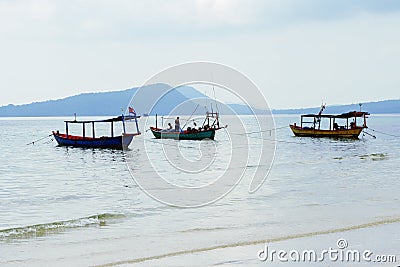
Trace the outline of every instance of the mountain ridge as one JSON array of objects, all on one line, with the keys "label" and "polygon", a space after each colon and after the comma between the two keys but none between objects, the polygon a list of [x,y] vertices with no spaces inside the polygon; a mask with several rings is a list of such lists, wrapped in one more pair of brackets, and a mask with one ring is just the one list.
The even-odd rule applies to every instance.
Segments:
[{"label": "mountain ridge", "polygon": [[[362,103],[361,110],[366,111],[372,114],[396,114],[400,113],[400,100],[392,99],[385,100],[366,102]],[[331,106],[327,105],[323,113],[330,114],[339,114],[351,111],[359,111],[360,109],[359,103],[355,103],[351,104],[333,105]],[[314,114],[319,112],[320,107],[311,107],[307,108],[287,109],[276,109],[272,110],[272,114]]]},{"label": "mountain ridge", "polygon": [[[35,102],[29,104],[15,105],[11,104],[0,107],[0,117],[47,117],[68,116],[76,113],[80,116],[114,116],[121,113],[118,112],[126,109],[129,102],[139,114],[146,113],[150,115],[157,113],[162,115],[171,114],[179,114],[183,115],[192,113],[194,108],[200,106],[205,106],[207,102],[211,102],[210,98],[207,97],[192,87],[188,86],[179,87],[178,89],[172,91],[170,86],[165,84],[151,84],[138,91],[139,87],[114,91],[91,93],[83,93],[58,99]],[[236,113],[241,115],[252,114],[251,108],[240,104],[224,104],[217,101],[221,114],[232,114]],[[196,114],[204,114],[205,111],[198,109]],[[256,109],[252,109],[256,112],[263,112],[262,110]],[[194,98],[189,96],[196,96],[200,99]],[[134,102],[131,103],[132,97]],[[150,106],[152,109],[148,110]]]},{"label": "mountain ridge", "polygon": [[[33,102],[29,104],[14,105],[12,104],[0,107],[0,117],[42,117],[69,116],[75,113],[81,116],[113,116],[120,113],[121,108],[125,109],[132,98],[139,88],[137,87],[115,91],[88,93],[83,93],[58,99]],[[176,90],[168,90],[172,88],[165,84],[153,84],[142,88],[146,89],[142,95],[138,97],[133,105],[139,114],[148,113],[153,116],[156,110],[158,114],[169,114],[173,111],[179,112],[183,115],[193,113],[193,106],[204,106],[205,99],[211,100],[194,88],[189,86],[185,86]],[[400,100],[390,99],[388,100],[366,102],[362,104],[362,110],[370,112],[372,114],[395,114],[400,113]],[[245,105],[235,103],[227,104],[223,104],[217,101],[221,114],[232,114],[236,113],[242,115],[252,114],[252,109]],[[350,111],[359,110],[360,108],[359,104],[345,104],[343,105],[337,105],[327,106],[323,113],[339,114]],[[307,108],[283,109],[273,109],[272,114],[299,114],[318,113],[320,107],[309,107]],[[252,108],[257,113],[267,113],[267,111]],[[168,92],[160,99],[157,98],[162,92]],[[154,106],[151,111],[143,110],[150,106]],[[196,99],[192,96],[203,97],[203,100]],[[204,113],[198,109],[197,114]],[[176,110],[176,106],[181,108]]]}]

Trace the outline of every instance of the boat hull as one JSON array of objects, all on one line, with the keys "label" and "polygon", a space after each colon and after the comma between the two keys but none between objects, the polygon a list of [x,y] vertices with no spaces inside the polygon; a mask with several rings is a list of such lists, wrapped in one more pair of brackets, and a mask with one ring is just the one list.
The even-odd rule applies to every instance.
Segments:
[{"label": "boat hull", "polygon": [[191,133],[183,132],[174,132],[162,131],[161,129],[157,129],[153,127],[150,127],[151,130],[153,134],[156,139],[165,139],[186,140],[198,140],[209,139],[214,140],[216,130],[214,129],[203,131]]},{"label": "boat hull", "polygon": [[359,127],[348,129],[329,130],[307,129],[302,128],[298,126],[293,125],[289,125],[292,131],[295,136],[310,137],[320,137],[341,138],[358,138],[359,135],[363,129],[363,127]]},{"label": "boat hull", "polygon": [[112,137],[106,137],[94,138],[78,136],[68,135],[57,133],[53,131],[53,135],[59,146],[71,146],[75,147],[94,148],[100,148],[121,149],[125,149],[129,146],[132,141],[135,134],[124,134],[120,136]]}]

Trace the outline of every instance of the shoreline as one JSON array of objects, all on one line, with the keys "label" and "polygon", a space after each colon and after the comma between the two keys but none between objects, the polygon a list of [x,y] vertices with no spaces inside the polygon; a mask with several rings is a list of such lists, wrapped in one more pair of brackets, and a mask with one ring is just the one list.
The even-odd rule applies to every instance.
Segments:
[{"label": "shoreline", "polygon": [[[308,244],[311,248],[316,245],[312,239],[322,237],[322,240],[326,239],[330,239],[336,236],[340,233],[346,233],[349,238],[358,239],[365,234],[361,233],[371,229],[391,227],[400,230],[400,217],[396,218],[372,222],[363,224],[328,230],[304,233],[295,235],[286,236],[249,241],[234,243],[203,248],[179,251],[156,255],[142,258],[130,259],[119,261],[111,262],[104,264],[94,265],[97,267],[124,266],[138,266],[135,264],[147,264],[151,261],[151,266],[166,266],[164,260],[168,260],[171,258],[181,258],[182,263],[194,262],[185,258],[191,255],[195,255],[205,259],[211,258],[203,254],[213,254],[219,251],[224,250],[228,251],[233,250],[241,250],[243,255],[243,251],[248,251],[252,248],[254,248],[254,252],[259,252],[257,249],[261,248],[263,244],[273,244],[278,247],[286,244],[290,244],[294,247],[300,244]],[[323,245],[323,242],[318,241],[317,246]],[[236,262],[245,260],[243,259],[235,259]],[[400,231],[397,231],[399,237],[400,239]],[[392,231],[385,231],[385,233],[389,233]],[[400,261],[400,255],[397,255],[399,259]],[[247,263],[242,266],[248,266]]]}]

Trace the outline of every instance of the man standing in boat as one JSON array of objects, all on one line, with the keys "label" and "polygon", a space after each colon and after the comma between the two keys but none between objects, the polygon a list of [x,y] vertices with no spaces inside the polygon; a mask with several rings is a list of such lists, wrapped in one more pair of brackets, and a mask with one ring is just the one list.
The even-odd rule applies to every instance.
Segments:
[{"label": "man standing in boat", "polygon": [[175,131],[178,132],[180,131],[180,123],[179,118],[178,116],[175,120]]}]

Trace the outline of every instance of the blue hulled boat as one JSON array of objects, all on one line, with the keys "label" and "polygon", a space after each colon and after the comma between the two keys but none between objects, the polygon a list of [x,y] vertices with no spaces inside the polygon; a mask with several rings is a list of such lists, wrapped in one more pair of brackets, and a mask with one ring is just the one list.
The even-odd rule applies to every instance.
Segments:
[{"label": "blue hulled boat", "polygon": [[[57,130],[52,132],[53,135],[59,146],[69,146],[89,148],[101,148],[122,149],[126,149],[130,144],[135,136],[141,134],[138,127],[137,120],[141,116],[136,116],[136,114],[132,114],[134,115],[124,116],[124,115],[108,119],[103,120],[85,121],[77,121],[76,119],[72,121],[65,121],[66,125],[66,134],[61,133]],[[96,137],[95,133],[95,129],[94,125],[97,123],[111,123],[111,136],[106,136]],[[83,132],[82,136],[70,135],[68,129],[69,124],[82,124]],[[135,120],[137,132],[135,133],[126,133],[125,126],[125,120]],[[123,127],[123,133],[118,136],[114,136],[114,123],[122,121]],[[86,136],[85,134],[85,124],[92,124],[92,136]]]}]

